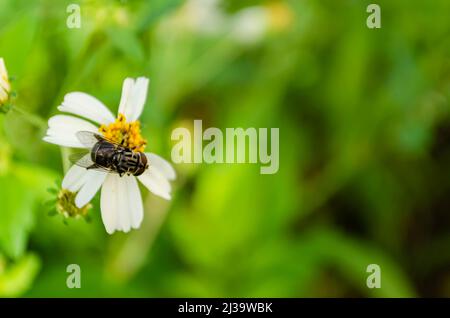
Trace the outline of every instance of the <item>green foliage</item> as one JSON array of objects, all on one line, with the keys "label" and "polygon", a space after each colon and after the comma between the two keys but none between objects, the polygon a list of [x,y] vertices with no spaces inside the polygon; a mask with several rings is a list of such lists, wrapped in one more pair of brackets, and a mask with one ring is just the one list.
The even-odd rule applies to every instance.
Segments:
[{"label": "green foliage", "polygon": [[16,297],[21,295],[31,287],[41,265],[38,256],[31,254],[27,254],[21,258],[14,264],[5,268],[5,260],[0,256],[0,296],[5,297]]},{"label": "green foliage", "polygon": [[0,225],[0,245],[3,251],[9,256],[13,258],[19,258],[25,251],[28,234],[33,224],[33,212],[32,214],[33,195],[19,182],[9,175],[1,177],[0,181],[3,184],[8,184],[8,187],[2,189],[0,196],[0,200],[2,203],[2,221]]}]

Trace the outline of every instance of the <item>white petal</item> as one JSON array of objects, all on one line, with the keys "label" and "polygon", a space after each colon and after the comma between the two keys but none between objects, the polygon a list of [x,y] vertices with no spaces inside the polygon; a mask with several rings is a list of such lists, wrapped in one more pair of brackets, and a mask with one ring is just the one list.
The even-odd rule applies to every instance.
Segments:
[{"label": "white petal", "polygon": [[149,190],[155,194],[167,200],[171,200],[170,191],[171,193],[171,188],[170,184],[164,176],[160,172],[155,169],[151,169],[151,167],[146,170],[143,174],[137,177]]},{"label": "white petal", "polygon": [[11,88],[10,85],[9,81],[7,77],[4,77],[0,76],[0,90],[4,90],[6,92],[4,93],[9,93]]},{"label": "white petal", "polygon": [[133,89],[135,81],[131,78],[126,78],[123,83],[122,90],[121,98],[118,111],[119,115],[121,113],[125,115],[127,119],[129,114],[128,111],[128,102],[130,99],[131,93]]},{"label": "white petal", "polygon": [[133,113],[131,119],[133,121],[137,120],[140,116],[141,115],[145,105],[147,97],[147,93],[149,84],[149,79],[144,77],[141,77],[136,80],[134,88],[132,104],[133,104]]},{"label": "white petal", "polygon": [[78,131],[86,130],[95,132],[99,129],[91,123],[87,121],[73,116],[67,115],[56,115],[51,117],[48,121],[49,128],[54,129],[60,130],[64,129],[77,132]]},{"label": "white petal", "polygon": [[133,176],[124,176],[123,178],[126,183],[126,187],[128,195],[129,205],[129,214],[131,222],[131,227],[136,229],[139,228],[143,219],[143,204],[138,184],[136,178]]},{"label": "white petal", "polygon": [[101,190],[101,214],[103,223],[108,234],[112,234],[116,229],[117,218],[118,210],[117,200],[118,196],[118,191],[116,181],[116,175],[110,174],[106,177]]},{"label": "white petal", "polygon": [[0,103],[5,102],[9,97],[8,98],[8,94],[0,85]]},{"label": "white petal", "polygon": [[3,88],[5,92],[3,93],[7,93],[10,91],[10,87],[8,74],[6,68],[3,58],[0,58],[0,92],[2,87]]},{"label": "white petal", "polygon": [[116,230],[121,230],[125,232],[129,232],[131,225],[131,208],[129,204],[130,203],[128,190],[127,187],[127,183],[124,179],[128,177],[126,176],[122,177],[116,176],[116,180],[118,191],[117,206],[118,204],[118,221],[116,225]]},{"label": "white petal", "polygon": [[85,182],[86,180],[88,170],[85,168],[80,167],[76,165],[73,165],[68,171],[65,176],[62,183],[62,188],[67,189],[73,192],[77,192]]},{"label": "white petal", "polygon": [[54,137],[57,139],[62,139],[67,140],[69,145],[75,145],[75,147],[84,147],[82,143],[78,139],[76,135],[77,131],[90,131],[94,132],[99,131],[97,127],[91,123],[87,121],[73,116],[63,115],[57,115],[50,118],[48,122],[49,128],[47,131],[47,137]]},{"label": "white petal", "polygon": [[45,141],[49,143],[52,143],[61,146],[75,148],[85,148],[79,141],[75,140],[72,138],[66,137],[46,136],[42,139]]},{"label": "white petal", "polygon": [[8,75],[4,61],[4,59],[2,58],[0,58],[0,77],[3,77],[8,78]]},{"label": "white petal", "polygon": [[120,104],[119,108],[119,112],[125,115],[127,121],[136,121],[142,113],[146,100],[149,81],[148,78],[140,77],[135,81],[129,78],[125,79],[123,84],[122,95]]},{"label": "white petal", "polygon": [[62,105],[57,108],[63,112],[68,112],[80,116],[84,117],[98,123],[103,124],[108,124],[114,121],[114,117],[107,107],[104,104],[94,97],[85,93],[79,92],[74,92],[65,95]]},{"label": "white petal", "polygon": [[95,195],[98,191],[105,180],[107,173],[99,171],[92,170],[88,170],[86,181],[78,193],[75,199],[75,203],[78,208],[81,208],[87,204]]},{"label": "white petal", "polygon": [[170,163],[168,161],[161,157],[153,153],[145,153],[149,163],[150,169],[157,169],[163,176],[169,180],[174,180],[176,177],[176,173],[174,169]]},{"label": "white petal", "polygon": [[131,227],[135,228],[139,227],[142,221],[143,213],[142,200],[136,182],[132,176],[128,176],[120,177],[115,174],[108,174],[101,191],[101,209],[102,219],[107,232],[110,234],[117,230],[127,232],[131,229]]}]

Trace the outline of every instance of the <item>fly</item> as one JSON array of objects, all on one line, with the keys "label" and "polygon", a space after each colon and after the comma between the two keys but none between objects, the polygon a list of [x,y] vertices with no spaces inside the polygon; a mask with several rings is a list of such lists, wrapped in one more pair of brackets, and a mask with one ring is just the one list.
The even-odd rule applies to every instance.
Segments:
[{"label": "fly", "polygon": [[83,167],[89,170],[98,170],[113,173],[117,173],[121,177],[126,174],[127,175],[139,176],[149,167],[147,158],[144,153],[134,151],[131,149],[114,142],[106,139],[99,134],[87,131],[80,131],[75,134],[82,144],[91,149],[88,151],[80,154],[78,153],[74,154],[69,157],[70,161],[78,166]]}]

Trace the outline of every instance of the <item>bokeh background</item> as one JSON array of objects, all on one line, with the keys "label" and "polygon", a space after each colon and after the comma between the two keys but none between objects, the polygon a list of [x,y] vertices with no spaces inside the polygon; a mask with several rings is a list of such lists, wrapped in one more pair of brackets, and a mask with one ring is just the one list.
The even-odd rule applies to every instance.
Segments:
[{"label": "bokeh background", "polygon": [[[343,0],[230,1],[210,0],[87,1],[0,0],[0,56],[4,58],[16,93],[13,103],[22,110],[0,114],[0,296],[113,297],[383,297],[450,296],[450,39],[449,0],[377,0],[382,10],[382,29],[371,30],[366,27],[366,6],[373,1]],[[143,132],[149,143],[148,149],[170,159],[172,130],[177,127],[192,127],[194,119],[203,119],[203,127],[280,127],[280,169],[276,175],[261,175],[256,164],[175,165],[179,176],[174,185],[174,199],[169,203],[144,191],[145,219],[140,230],[108,236],[100,220],[98,195],[89,213],[91,222],[48,215],[55,194],[48,190],[64,176],[66,150],[43,142],[46,122],[69,91],[83,91],[94,95],[116,112],[124,78],[145,75],[151,79],[148,101],[142,118]],[[382,266],[382,289],[366,288],[366,268],[370,263]],[[81,289],[66,288],[66,267],[71,263],[81,265]],[[81,29],[68,29],[66,7],[73,2],[81,5]]]}]

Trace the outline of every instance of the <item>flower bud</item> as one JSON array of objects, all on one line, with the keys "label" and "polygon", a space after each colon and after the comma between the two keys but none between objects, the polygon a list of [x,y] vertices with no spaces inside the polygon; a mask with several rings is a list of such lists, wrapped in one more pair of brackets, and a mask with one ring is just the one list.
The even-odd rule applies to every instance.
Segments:
[{"label": "flower bud", "polygon": [[2,109],[8,104],[8,102],[10,98],[10,93],[11,89],[8,75],[5,64],[3,58],[0,58],[0,111],[4,111],[6,109]]}]

